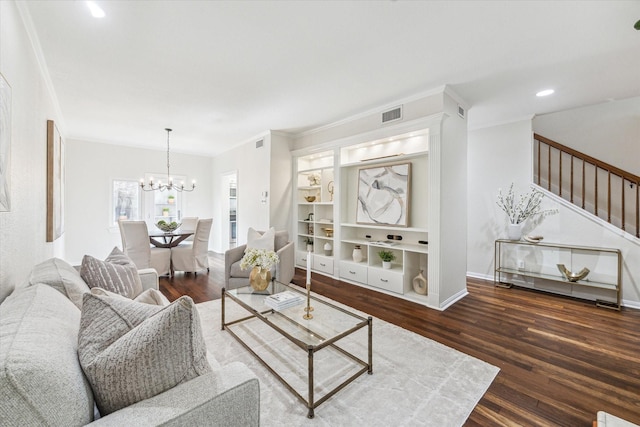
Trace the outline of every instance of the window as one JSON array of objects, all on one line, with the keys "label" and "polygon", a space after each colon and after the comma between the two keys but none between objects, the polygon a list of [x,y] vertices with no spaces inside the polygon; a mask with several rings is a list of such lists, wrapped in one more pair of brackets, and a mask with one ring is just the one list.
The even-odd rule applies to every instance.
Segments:
[{"label": "window", "polygon": [[128,180],[113,180],[112,195],[112,207],[113,205],[111,216],[113,225],[117,225],[119,219],[130,220],[140,220],[140,189],[138,181]]}]

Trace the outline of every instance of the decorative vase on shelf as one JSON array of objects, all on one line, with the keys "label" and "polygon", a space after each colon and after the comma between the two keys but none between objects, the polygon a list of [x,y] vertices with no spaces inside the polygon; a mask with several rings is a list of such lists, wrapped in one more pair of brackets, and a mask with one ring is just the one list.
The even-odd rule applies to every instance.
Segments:
[{"label": "decorative vase on shelf", "polygon": [[363,260],[363,256],[362,251],[360,245],[355,245],[355,248],[353,249],[352,256],[354,262],[358,263],[362,261]]},{"label": "decorative vase on shelf", "polygon": [[326,243],[325,243],[323,248],[326,256],[331,256],[332,254],[332,245],[328,242]]},{"label": "decorative vase on shelf", "polygon": [[264,291],[268,287],[271,280],[271,274],[270,270],[263,268],[259,266],[254,266],[250,273],[249,281],[252,288],[257,291]]},{"label": "decorative vase on shelf", "polygon": [[419,274],[415,277],[414,277],[412,282],[414,291],[419,294],[422,295],[427,295],[427,281],[424,275],[423,274],[423,270],[420,270]]},{"label": "decorative vase on shelf", "polygon": [[382,263],[383,269],[391,269],[391,261],[383,261]]},{"label": "decorative vase on shelf", "polygon": [[507,232],[509,240],[520,240],[522,236],[522,223],[516,224],[514,224],[510,223],[509,225],[508,223],[508,228]]}]

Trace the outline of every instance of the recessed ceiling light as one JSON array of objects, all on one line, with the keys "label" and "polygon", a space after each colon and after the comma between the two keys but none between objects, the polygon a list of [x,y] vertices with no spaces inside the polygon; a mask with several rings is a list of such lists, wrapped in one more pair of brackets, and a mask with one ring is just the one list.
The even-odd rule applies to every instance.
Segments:
[{"label": "recessed ceiling light", "polygon": [[91,12],[92,16],[96,18],[101,18],[105,17],[105,13],[103,9],[98,6],[94,1],[86,1],[86,3]]},{"label": "recessed ceiling light", "polygon": [[552,89],[546,89],[548,90],[543,90],[537,93],[536,94],[537,97],[542,97],[550,95],[554,93],[554,90]]}]

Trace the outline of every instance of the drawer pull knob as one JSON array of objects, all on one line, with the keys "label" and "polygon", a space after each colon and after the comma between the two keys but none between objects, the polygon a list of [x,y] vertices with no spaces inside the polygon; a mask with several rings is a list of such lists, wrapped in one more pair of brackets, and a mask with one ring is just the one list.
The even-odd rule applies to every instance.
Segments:
[{"label": "drawer pull knob", "polygon": [[353,271],[349,271],[350,274],[357,274]]},{"label": "drawer pull knob", "polygon": [[322,263],[319,264],[323,267],[326,267],[326,264]]},{"label": "drawer pull knob", "polygon": [[385,279],[380,279],[382,282],[386,283],[389,281]]}]

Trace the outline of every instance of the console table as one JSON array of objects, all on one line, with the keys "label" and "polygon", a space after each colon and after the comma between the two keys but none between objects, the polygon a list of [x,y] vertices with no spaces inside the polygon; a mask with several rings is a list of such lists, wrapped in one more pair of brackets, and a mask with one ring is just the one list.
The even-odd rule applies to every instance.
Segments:
[{"label": "console table", "polygon": [[[620,310],[620,298],[622,271],[622,257],[619,249],[549,243],[533,243],[525,241],[498,239],[495,244],[494,285],[502,287],[511,287],[519,275],[522,281],[526,282],[528,278],[534,280],[538,279],[564,284],[570,292],[583,290],[590,288],[607,299],[596,298],[596,306]],[[584,279],[576,281],[570,281],[559,271],[558,264],[564,264],[567,269],[573,272],[577,272],[583,268],[589,268],[589,273]],[[613,301],[607,297],[612,296]]]}]

